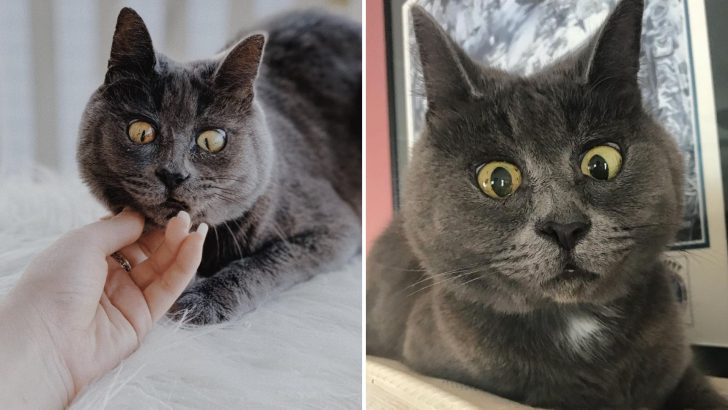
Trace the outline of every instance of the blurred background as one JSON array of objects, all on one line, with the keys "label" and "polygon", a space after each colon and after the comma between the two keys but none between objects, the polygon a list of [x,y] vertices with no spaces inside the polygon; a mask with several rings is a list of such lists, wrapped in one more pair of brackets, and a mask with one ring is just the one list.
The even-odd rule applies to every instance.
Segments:
[{"label": "blurred background", "polygon": [[28,175],[38,164],[56,173],[77,175],[75,159],[77,132],[83,110],[89,96],[103,81],[118,11],[125,6],[134,8],[143,18],[150,32],[155,49],[178,61],[185,61],[208,57],[219,51],[227,41],[242,29],[285,10],[318,7],[361,21],[362,0],[136,0],[132,1],[110,0],[0,0],[0,176]]}]

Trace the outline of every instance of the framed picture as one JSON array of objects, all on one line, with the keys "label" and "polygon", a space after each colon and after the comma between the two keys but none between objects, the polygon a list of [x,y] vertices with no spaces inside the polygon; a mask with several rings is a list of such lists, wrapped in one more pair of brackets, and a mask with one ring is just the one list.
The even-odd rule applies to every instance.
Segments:
[{"label": "framed picture", "polygon": [[[675,267],[677,292],[687,309],[694,342],[728,346],[728,323],[723,322],[717,330],[713,321],[719,315],[728,316],[728,267],[720,160],[714,107],[706,26],[705,6],[702,0],[646,0],[643,23],[640,83],[645,107],[675,139],[684,157],[684,212],[679,232],[668,256],[671,260],[664,266]],[[426,101],[409,9],[414,3],[426,9],[470,56],[483,64],[526,75],[540,69],[583,44],[599,28],[616,4],[617,0],[404,0],[391,2],[385,11],[389,28],[390,120],[396,166],[393,172],[403,175],[410,151],[423,126]],[[721,298],[726,303],[714,301],[710,295]]]}]

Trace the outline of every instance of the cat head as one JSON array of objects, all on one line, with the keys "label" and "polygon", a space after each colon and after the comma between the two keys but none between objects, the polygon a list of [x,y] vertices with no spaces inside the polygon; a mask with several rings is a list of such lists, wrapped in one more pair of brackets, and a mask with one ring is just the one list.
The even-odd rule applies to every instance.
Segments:
[{"label": "cat head", "polygon": [[403,210],[407,238],[429,272],[440,275],[438,281],[459,297],[483,303],[503,311],[525,312],[548,303],[604,302],[623,295],[675,236],[681,213],[682,163],[674,141],[643,109],[638,81],[643,1],[623,0],[584,48],[527,78],[476,64],[421,7],[413,7],[412,14],[428,103],[424,130],[414,149],[406,180]]},{"label": "cat head", "polygon": [[82,177],[94,194],[114,211],[129,206],[143,213],[151,223],[161,225],[180,210],[188,210],[194,223],[206,222],[215,225],[243,214],[260,195],[270,177],[272,148],[255,95],[255,84],[266,36],[257,33],[243,39],[217,58],[180,64],[155,51],[148,31],[141,17],[131,9],[125,7],[119,14],[104,83],[91,96],[82,119],[78,155]]}]

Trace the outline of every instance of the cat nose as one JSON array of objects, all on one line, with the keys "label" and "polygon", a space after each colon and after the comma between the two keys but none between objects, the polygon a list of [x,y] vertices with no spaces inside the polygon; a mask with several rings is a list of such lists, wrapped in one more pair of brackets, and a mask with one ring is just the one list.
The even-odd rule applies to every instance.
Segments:
[{"label": "cat nose", "polygon": [[156,170],[155,174],[162,182],[168,189],[173,189],[180,185],[190,177],[190,173],[184,173],[174,170],[170,170],[167,168],[161,168]]},{"label": "cat nose", "polygon": [[555,241],[566,250],[571,250],[576,246],[577,242],[583,238],[589,230],[591,226],[591,224],[587,222],[576,222],[564,224],[553,222],[546,222],[537,228],[540,234]]}]

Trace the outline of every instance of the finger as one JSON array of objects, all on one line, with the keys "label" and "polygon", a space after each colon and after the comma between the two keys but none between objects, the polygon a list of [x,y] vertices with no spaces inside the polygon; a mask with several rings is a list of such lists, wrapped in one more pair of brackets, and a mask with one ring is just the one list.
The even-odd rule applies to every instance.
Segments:
[{"label": "finger", "polygon": [[[145,233],[140,237],[138,241],[119,250],[119,251],[129,262],[132,267],[135,267],[141,264],[145,261],[158,249],[164,238],[164,230],[160,229],[156,229]],[[115,262],[112,258],[106,258],[111,262]]]},{"label": "finger", "polygon": [[149,331],[153,323],[141,289],[134,283],[129,275],[126,271],[120,269],[110,272],[104,288],[105,294],[111,302],[113,306],[119,310],[134,329],[137,335],[141,338]]},{"label": "finger", "polygon": [[132,243],[138,239],[142,233],[144,223],[144,219],[142,215],[127,208],[121,213],[110,219],[95,222],[78,229],[75,233],[81,242],[102,251],[106,256]]},{"label": "finger", "polygon": [[149,258],[132,270],[131,274],[132,278],[141,289],[145,288],[168,268],[178,253],[180,245],[188,235],[190,224],[190,216],[182,210],[178,215],[170,220],[166,228],[164,236],[164,240],[155,252],[151,254]]},{"label": "finger", "polygon": [[[144,232],[140,238],[135,242],[117,251],[122,254],[132,267],[139,265],[147,259],[159,246],[162,242],[164,237],[164,229],[154,229]],[[107,262],[112,266],[119,263],[110,257],[107,257]],[[114,214],[109,214],[101,218],[101,220],[108,220],[114,217]]]},{"label": "finger", "polygon": [[156,321],[171,307],[174,302],[184,290],[195,274],[198,267],[201,261],[204,240],[208,230],[208,226],[203,223],[198,227],[197,231],[189,235],[183,242],[171,266],[165,271],[163,275],[149,285],[144,291],[144,295],[148,305],[153,320]]},{"label": "finger", "polygon": [[138,243],[147,258],[157,251],[163,243],[165,236],[165,229],[154,229],[143,234],[139,240]]}]

